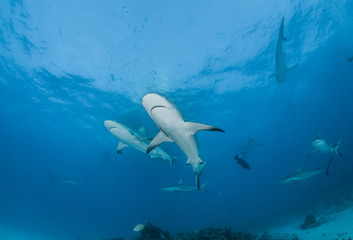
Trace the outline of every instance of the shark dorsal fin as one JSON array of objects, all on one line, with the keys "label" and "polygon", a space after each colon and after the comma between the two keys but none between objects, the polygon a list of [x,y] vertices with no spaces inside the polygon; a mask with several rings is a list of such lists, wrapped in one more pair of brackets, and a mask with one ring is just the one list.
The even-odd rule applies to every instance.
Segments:
[{"label": "shark dorsal fin", "polygon": [[181,178],[178,182],[178,184],[182,184],[183,182],[183,180]]},{"label": "shark dorsal fin", "polygon": [[144,135],[145,137],[146,135],[146,128],[145,127],[141,127],[138,131]]},{"label": "shark dorsal fin", "polygon": [[302,170],[302,168],[300,164],[297,169],[297,172],[301,172]]}]

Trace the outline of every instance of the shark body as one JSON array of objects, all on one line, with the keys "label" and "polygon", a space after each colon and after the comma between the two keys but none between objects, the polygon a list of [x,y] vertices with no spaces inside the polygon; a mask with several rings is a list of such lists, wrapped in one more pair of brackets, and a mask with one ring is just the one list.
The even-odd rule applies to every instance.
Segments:
[{"label": "shark body", "polygon": [[77,185],[78,183],[79,182],[75,180],[75,179],[67,177],[62,177],[53,175],[50,171],[46,170],[47,174],[49,175],[51,183],[52,181],[56,181],[61,182],[68,184]]},{"label": "shark body", "polygon": [[340,140],[339,140],[337,144],[328,144],[325,140],[320,137],[318,137],[312,141],[313,151],[306,157],[309,157],[316,153],[322,153],[324,154],[335,153],[340,156],[342,156],[341,151],[340,153],[340,148],[343,138],[342,136]]},{"label": "shark body", "polygon": [[[180,192],[192,192],[200,190],[197,187],[183,184],[182,179],[180,179],[180,181],[176,184],[175,184],[161,188],[162,191],[167,192],[173,193]],[[202,190],[205,192],[207,192],[206,187],[208,183],[208,181],[207,181],[201,186],[201,190]]]},{"label": "shark body", "polygon": [[[104,125],[112,135],[119,139],[120,141],[117,148],[117,153],[120,154],[122,153],[123,149],[130,146],[142,152],[146,153],[147,148],[149,143],[151,139],[147,138],[145,134],[145,128],[141,128],[137,131],[135,131],[121,123],[115,121],[109,120],[104,121]],[[160,158],[168,162],[171,167],[175,159],[175,158],[166,153],[163,149],[157,148],[147,154],[153,159],[156,158]]]},{"label": "shark body", "polygon": [[284,18],[282,18],[279,34],[276,47],[276,72],[270,76],[272,77],[276,77],[277,82],[281,83],[285,81],[287,73],[298,66],[297,64],[293,66],[288,68],[285,63],[285,55],[283,49],[282,42],[287,40],[284,36],[283,32]]},{"label": "shark body", "polygon": [[312,170],[302,170],[299,166],[298,170],[294,173],[288,176],[280,181],[280,184],[285,184],[296,183],[303,180],[314,177],[323,173],[327,173],[325,174],[329,176],[328,169],[333,159],[333,156],[331,156],[331,157],[326,167],[327,168],[322,169]]},{"label": "shark body", "polygon": [[199,151],[196,137],[195,135],[197,131],[205,130],[212,131],[219,131],[224,132],[223,130],[209,125],[185,121],[181,113],[175,105],[170,100],[163,96],[155,93],[149,93],[142,98],[143,105],[149,115],[156,124],[160,130],[160,131],[148,146],[147,151],[148,152],[152,151],[156,147],[165,142],[175,142],[185,154],[188,159],[186,164],[192,166],[196,176],[196,183],[199,190],[199,177],[204,167],[202,161],[199,156]]}]

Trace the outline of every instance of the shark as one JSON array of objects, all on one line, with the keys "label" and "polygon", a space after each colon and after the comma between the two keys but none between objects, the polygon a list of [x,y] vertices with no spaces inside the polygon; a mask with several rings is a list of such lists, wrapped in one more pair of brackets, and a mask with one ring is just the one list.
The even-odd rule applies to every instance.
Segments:
[{"label": "shark", "polygon": [[160,131],[150,143],[147,149],[147,153],[148,153],[161,144],[165,142],[175,142],[188,158],[186,165],[191,165],[195,173],[196,179],[196,184],[199,190],[200,189],[199,180],[200,172],[203,171],[204,166],[202,161],[199,156],[199,151],[197,141],[195,134],[199,131],[205,130],[208,131],[216,131],[225,132],[222,129],[212,126],[204,124],[186,121],[177,106],[164,96],[154,93],[148,93],[142,99],[142,104],[149,115],[158,127]]},{"label": "shark", "polygon": [[342,154],[340,151],[340,147],[343,139],[343,135],[340,140],[339,140],[337,144],[328,144],[325,140],[320,137],[315,138],[312,142],[313,150],[307,157],[309,157],[316,153],[322,153],[324,154],[335,153],[340,156],[342,156]]},{"label": "shark", "polygon": [[[183,182],[181,178],[177,184],[175,184],[161,188],[162,191],[167,192],[173,193],[180,192],[192,192],[200,190],[195,186],[187,185],[183,184]],[[209,181],[207,181],[200,187],[202,191],[207,192],[206,186],[207,187]]]},{"label": "shark", "polygon": [[283,16],[281,23],[279,32],[279,36],[277,41],[276,50],[276,72],[273,74],[269,76],[272,77],[276,77],[277,82],[280,83],[284,82],[286,78],[287,73],[291,70],[299,66],[297,64],[291,67],[287,67],[285,63],[285,55],[283,51],[282,41],[287,41],[287,40],[284,36],[283,30],[284,22],[284,18]]},{"label": "shark", "polygon": [[294,173],[288,176],[280,181],[280,184],[285,184],[296,183],[303,180],[314,177],[323,173],[326,173],[327,176],[329,176],[328,170],[331,163],[334,157],[332,155],[329,161],[324,169],[310,170],[302,170],[300,166],[297,171]]},{"label": "shark", "polygon": [[[122,150],[130,146],[142,152],[146,153],[149,144],[151,139],[146,137],[145,131],[145,127],[140,128],[138,131],[135,131],[123,124],[119,122],[111,120],[104,121],[104,125],[112,135],[119,139],[120,141],[117,147],[117,153],[122,154]],[[159,158],[169,162],[171,168],[176,157],[172,157],[161,148],[157,148],[152,151],[148,152],[148,154],[152,159]]]},{"label": "shark", "polygon": [[49,175],[51,183],[53,181],[64,182],[62,183],[77,185],[78,183],[79,182],[74,179],[67,177],[54,176],[49,170],[46,170],[47,174]]},{"label": "shark", "polygon": [[256,138],[249,138],[248,142],[245,146],[240,149],[242,154],[246,157],[247,153],[253,150],[254,147],[260,147],[264,146],[264,145],[257,142]]}]

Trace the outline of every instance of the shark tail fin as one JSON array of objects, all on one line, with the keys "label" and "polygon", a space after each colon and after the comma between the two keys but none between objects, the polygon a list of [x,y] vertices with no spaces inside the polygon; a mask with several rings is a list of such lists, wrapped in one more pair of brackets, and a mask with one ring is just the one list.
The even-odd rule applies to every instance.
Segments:
[{"label": "shark tail fin", "polygon": [[195,179],[196,185],[199,191],[200,189],[200,177],[204,169],[204,166],[205,168],[207,162],[204,162],[200,164],[201,163],[199,163],[197,168],[195,172]]},{"label": "shark tail fin", "polygon": [[169,161],[170,167],[171,169],[174,163],[177,158],[178,157],[174,156],[171,158],[171,161]]},{"label": "shark tail fin", "polygon": [[287,72],[292,70],[299,66],[300,65],[296,64],[292,66],[287,68]]},{"label": "shark tail fin", "polygon": [[325,172],[328,177],[329,175],[329,174],[328,170],[334,157],[332,154],[331,157],[326,167]]},{"label": "shark tail fin", "polygon": [[50,182],[54,181],[53,180],[53,176],[49,170],[46,170],[47,173],[50,178]]},{"label": "shark tail fin", "polygon": [[340,151],[340,147],[343,139],[343,135],[340,140],[339,139],[338,143],[334,145],[334,150],[336,154],[342,157],[342,153]]},{"label": "shark tail fin", "polygon": [[207,193],[208,192],[206,188],[209,182],[209,180],[208,180],[201,185],[201,190]]}]

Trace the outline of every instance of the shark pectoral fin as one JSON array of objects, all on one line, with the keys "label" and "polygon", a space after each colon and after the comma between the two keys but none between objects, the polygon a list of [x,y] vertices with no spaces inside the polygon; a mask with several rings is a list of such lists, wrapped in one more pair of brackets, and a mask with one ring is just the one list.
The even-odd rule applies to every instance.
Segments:
[{"label": "shark pectoral fin", "polygon": [[277,76],[277,73],[274,73],[268,76],[270,77],[268,78],[275,77]]},{"label": "shark pectoral fin", "polygon": [[291,67],[287,68],[287,71],[293,70],[294,68],[298,67],[298,64],[295,65]]},{"label": "shark pectoral fin", "polygon": [[127,147],[129,146],[129,145],[122,142],[119,142],[117,149],[117,153],[120,154],[122,154],[122,150]]},{"label": "shark pectoral fin", "polygon": [[307,155],[307,158],[311,157],[311,156],[317,152],[318,151],[314,150],[312,152]]},{"label": "shark pectoral fin", "polygon": [[138,131],[145,136],[146,136],[146,128],[145,127],[141,127]]},{"label": "shark pectoral fin", "polygon": [[193,135],[198,131],[218,131],[223,132],[225,131],[221,129],[216,127],[204,124],[192,122],[185,122],[187,130]]},{"label": "shark pectoral fin", "polygon": [[165,142],[173,142],[173,140],[168,137],[163,131],[160,131],[156,136],[150,143],[146,150],[147,154],[155,148],[159,146],[161,144]]}]

